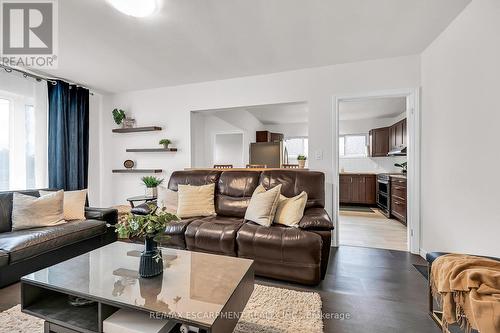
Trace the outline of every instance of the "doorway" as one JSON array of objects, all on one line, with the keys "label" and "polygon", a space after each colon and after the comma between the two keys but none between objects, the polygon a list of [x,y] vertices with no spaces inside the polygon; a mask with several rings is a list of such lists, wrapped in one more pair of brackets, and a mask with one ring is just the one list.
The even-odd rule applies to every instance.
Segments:
[{"label": "doorway", "polygon": [[336,223],[334,242],[335,246],[344,245],[370,247],[419,253],[420,249],[419,238],[420,223],[419,194],[419,134],[418,89],[405,89],[401,90],[335,97],[334,125],[337,129],[337,135],[334,139],[335,148],[334,174],[338,178],[333,204]]}]

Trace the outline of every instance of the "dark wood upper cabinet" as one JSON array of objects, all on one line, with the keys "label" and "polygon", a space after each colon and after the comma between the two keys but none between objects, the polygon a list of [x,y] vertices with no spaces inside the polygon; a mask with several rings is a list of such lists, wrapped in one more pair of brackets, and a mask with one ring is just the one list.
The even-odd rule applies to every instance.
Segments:
[{"label": "dark wood upper cabinet", "polygon": [[390,127],[385,127],[383,128],[373,129],[369,131],[369,137],[370,157],[376,157],[387,156],[389,151],[389,147]]},{"label": "dark wood upper cabinet", "polygon": [[406,118],[396,123],[389,128],[389,142],[390,150],[406,147],[407,141],[406,137],[407,135],[407,123]]},{"label": "dark wood upper cabinet", "polygon": [[281,133],[274,133],[267,131],[256,131],[256,142],[270,142],[283,141],[285,136]]}]

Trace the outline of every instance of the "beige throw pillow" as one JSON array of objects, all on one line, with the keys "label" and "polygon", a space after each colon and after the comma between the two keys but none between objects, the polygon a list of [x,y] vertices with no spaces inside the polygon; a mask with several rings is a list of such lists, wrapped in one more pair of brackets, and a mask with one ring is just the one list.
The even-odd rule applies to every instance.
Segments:
[{"label": "beige throw pillow", "polygon": [[161,209],[165,208],[167,212],[173,214],[177,214],[178,202],[178,193],[167,188],[159,185],[158,189],[157,206]]},{"label": "beige throw pillow", "polygon": [[178,185],[178,200],[177,215],[179,218],[211,216],[216,214],[215,209],[214,198],[215,184],[210,184],[199,186],[183,185]]},{"label": "beige throw pillow", "polygon": [[252,196],[248,207],[245,214],[245,219],[256,223],[260,225],[269,227],[272,223],[274,219],[280,196],[281,188],[281,183],[279,185],[273,188],[266,191],[264,187],[260,185],[256,188]]},{"label": "beige throw pillow", "polygon": [[274,223],[285,225],[292,227],[298,227],[298,225],[303,216],[307,201],[307,193],[303,191],[298,195],[294,197],[290,198],[280,195],[279,201],[274,220]]},{"label": "beige throw pillow", "polygon": [[14,192],[13,197],[12,222],[12,230],[17,230],[26,229],[49,226],[53,226],[65,223],[63,211],[63,204],[64,196],[63,191],[57,191],[39,198]]},{"label": "beige throw pillow", "polygon": [[[87,195],[87,191],[85,188],[84,190],[68,191],[64,191],[64,200],[63,204],[64,210],[64,218],[66,221],[77,220],[85,220],[85,206]],[[54,193],[53,191],[48,191],[40,190],[39,192],[41,196],[43,196]]]}]

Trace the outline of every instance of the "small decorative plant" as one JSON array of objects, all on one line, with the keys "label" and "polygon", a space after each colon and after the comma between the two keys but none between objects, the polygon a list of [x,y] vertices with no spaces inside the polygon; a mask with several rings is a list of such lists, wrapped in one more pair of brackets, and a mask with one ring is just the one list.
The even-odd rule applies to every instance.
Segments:
[{"label": "small decorative plant", "polygon": [[164,179],[160,179],[156,177],[152,176],[145,176],[141,178],[143,183],[146,187],[145,196],[153,198],[157,198],[158,191],[157,187],[164,181]]},{"label": "small decorative plant", "polygon": [[149,278],[160,275],[163,271],[163,262],[161,252],[158,248],[157,244],[169,238],[164,233],[167,225],[173,221],[179,220],[177,216],[166,212],[166,209],[160,210],[154,205],[150,205],[150,213],[146,215],[139,215],[129,214],[127,220],[123,223],[117,224],[116,231],[120,238],[143,238],[145,242],[145,248],[140,257],[139,272],[140,277],[145,278]]},{"label": "small decorative plant", "polygon": [[396,163],[393,165],[402,169],[402,173],[407,173],[407,162],[404,162],[400,163]]},{"label": "small decorative plant", "polygon": [[116,224],[116,231],[120,238],[153,238],[156,242],[166,239],[164,233],[166,227],[170,222],[179,220],[176,215],[166,212],[166,209],[159,209],[154,205],[149,205],[150,209],[150,213],[146,215],[139,215],[129,214],[126,221],[123,223]]},{"label": "small decorative plant", "polygon": [[159,144],[164,146],[165,149],[169,149],[168,148],[171,143],[171,140],[167,139],[163,139],[159,141]]},{"label": "small decorative plant", "polygon": [[298,160],[299,168],[305,168],[305,165],[307,158],[305,155],[298,155],[297,160]]},{"label": "small decorative plant", "polygon": [[115,108],[112,112],[113,118],[116,124],[118,125],[122,124],[123,121],[126,117],[125,112],[124,110]]}]

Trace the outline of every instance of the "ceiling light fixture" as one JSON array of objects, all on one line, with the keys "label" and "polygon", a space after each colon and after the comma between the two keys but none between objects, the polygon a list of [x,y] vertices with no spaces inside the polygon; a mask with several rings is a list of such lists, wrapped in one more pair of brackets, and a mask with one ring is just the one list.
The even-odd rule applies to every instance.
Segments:
[{"label": "ceiling light fixture", "polygon": [[151,15],[155,13],[159,8],[158,0],[108,0],[106,1],[116,9],[124,14],[131,16],[138,17],[146,17]]}]

